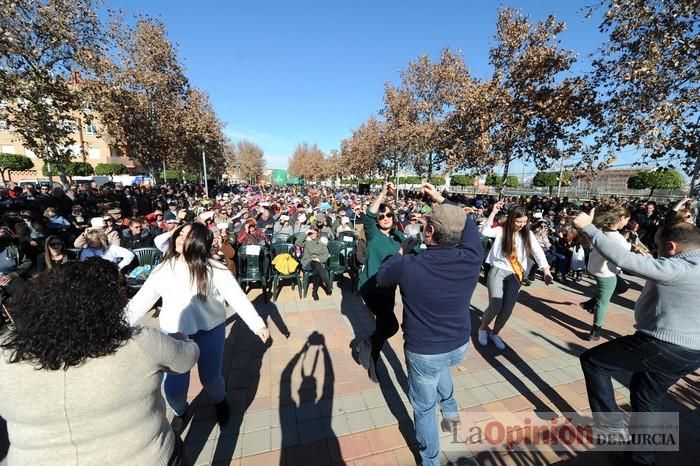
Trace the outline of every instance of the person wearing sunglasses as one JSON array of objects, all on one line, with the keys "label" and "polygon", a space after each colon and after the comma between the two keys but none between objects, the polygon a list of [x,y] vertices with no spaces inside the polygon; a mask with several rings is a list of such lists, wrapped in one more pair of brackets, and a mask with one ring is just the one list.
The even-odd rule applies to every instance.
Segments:
[{"label": "person wearing sunglasses", "polygon": [[390,206],[385,203],[388,192],[395,192],[394,184],[389,182],[384,185],[377,197],[369,207],[363,218],[364,230],[367,240],[365,263],[360,273],[359,282],[360,292],[367,306],[376,317],[376,329],[370,337],[353,345],[354,357],[368,370],[368,374],[371,380],[377,383],[376,366],[384,343],[392,336],[398,332],[399,326],[394,310],[395,298],[395,286],[384,288],[378,286],[376,276],[382,263],[388,258],[397,253],[402,242],[406,239],[405,235],[396,229],[396,217]]},{"label": "person wearing sunglasses", "polygon": [[51,270],[68,261],[68,256],[65,251],[65,244],[59,235],[50,235],[45,242],[44,251],[37,258],[35,270],[36,274],[42,273],[47,270]]}]

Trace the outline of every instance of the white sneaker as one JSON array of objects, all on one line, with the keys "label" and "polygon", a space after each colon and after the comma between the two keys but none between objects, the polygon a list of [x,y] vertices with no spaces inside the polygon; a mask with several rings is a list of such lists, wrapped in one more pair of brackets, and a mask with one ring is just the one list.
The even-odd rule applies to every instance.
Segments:
[{"label": "white sneaker", "polygon": [[488,345],[488,341],[489,331],[487,330],[478,330],[478,341],[481,346],[486,346]]},{"label": "white sneaker", "polygon": [[505,343],[499,335],[495,334],[490,334],[490,338],[494,345],[498,350],[503,350],[507,347]]}]

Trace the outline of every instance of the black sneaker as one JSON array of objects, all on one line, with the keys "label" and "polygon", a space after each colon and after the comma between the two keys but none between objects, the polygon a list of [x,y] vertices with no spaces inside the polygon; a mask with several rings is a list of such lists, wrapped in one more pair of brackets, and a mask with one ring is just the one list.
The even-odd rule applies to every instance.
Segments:
[{"label": "black sneaker", "polygon": [[600,339],[602,327],[594,325],[591,330],[589,334],[590,335],[585,336],[588,341],[596,341]]},{"label": "black sneaker", "polygon": [[319,295],[318,294],[318,290],[313,290],[312,293],[312,297],[314,301],[319,301],[320,299]]},{"label": "black sneaker", "polygon": [[230,417],[230,411],[228,403],[226,399],[215,405],[216,414],[217,422],[221,427],[225,426],[228,422]]}]

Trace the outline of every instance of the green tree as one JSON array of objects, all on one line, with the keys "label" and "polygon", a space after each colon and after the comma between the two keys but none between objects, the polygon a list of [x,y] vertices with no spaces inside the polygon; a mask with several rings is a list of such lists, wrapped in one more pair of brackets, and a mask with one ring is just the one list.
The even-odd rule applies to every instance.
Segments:
[{"label": "green tree", "polygon": [[8,178],[10,180],[10,173],[13,171],[29,170],[34,168],[34,165],[30,158],[23,155],[4,153],[0,153],[0,176],[4,184]]},{"label": "green tree", "polygon": [[[91,176],[94,174],[94,170],[93,166],[89,163],[85,162],[69,162],[64,165],[63,169],[66,176]],[[45,176],[57,176],[59,173],[58,169],[56,169],[54,165],[51,165],[51,169],[49,172],[48,164],[45,164],[42,168],[42,174]]]},{"label": "green tree", "polygon": [[[551,171],[539,171],[533,179],[533,185],[536,187],[544,187],[549,188],[549,195],[551,196],[554,188],[559,186],[559,172]],[[564,171],[561,182],[561,186],[570,186],[572,181],[573,176],[572,172]]]},{"label": "green tree", "polygon": [[474,182],[474,176],[470,175],[453,175],[451,178],[451,185],[458,186],[473,186]]},{"label": "green tree", "polygon": [[667,169],[661,168],[656,170],[649,170],[641,171],[628,179],[627,184],[628,189],[650,189],[649,197],[652,197],[655,189],[675,190],[680,189],[684,183],[683,175],[678,171],[674,169]]},{"label": "green tree", "polygon": [[504,181],[504,178],[498,175],[492,174],[486,176],[485,183],[488,186],[503,186],[511,188],[515,188],[519,185],[519,181],[517,176],[507,176]]},{"label": "green tree", "polygon": [[121,175],[128,174],[128,168],[124,164],[116,163],[100,163],[95,166],[94,171],[95,175],[108,176]]}]

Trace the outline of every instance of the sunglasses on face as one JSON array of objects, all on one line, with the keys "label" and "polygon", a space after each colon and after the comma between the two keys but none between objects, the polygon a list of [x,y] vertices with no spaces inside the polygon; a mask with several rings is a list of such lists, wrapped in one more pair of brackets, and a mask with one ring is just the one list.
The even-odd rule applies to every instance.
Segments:
[{"label": "sunglasses on face", "polygon": [[392,219],[394,218],[394,213],[390,211],[386,212],[384,212],[379,214],[378,216],[378,220],[384,220],[385,218]]}]

